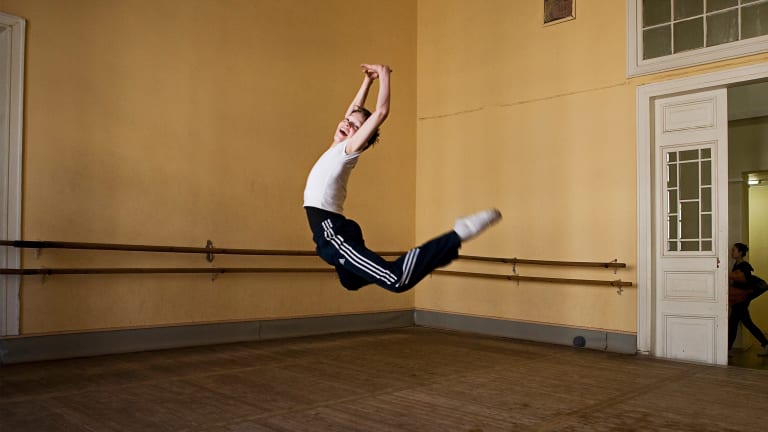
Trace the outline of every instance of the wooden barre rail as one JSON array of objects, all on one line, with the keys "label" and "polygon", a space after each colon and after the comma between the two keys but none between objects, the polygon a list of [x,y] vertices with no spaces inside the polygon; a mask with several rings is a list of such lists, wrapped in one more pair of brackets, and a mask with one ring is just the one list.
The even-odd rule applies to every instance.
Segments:
[{"label": "wooden barre rail", "polygon": [[[0,275],[17,275],[21,276],[40,275],[46,276],[57,275],[120,274],[208,274],[261,273],[336,273],[334,268],[292,268],[288,267],[264,268],[213,268],[70,268],[0,269]],[[562,283],[590,285],[606,285],[620,288],[633,285],[632,283],[619,280],[597,280],[525,276],[442,270],[434,270],[433,274],[470,277],[539,282]]]},{"label": "wooden barre rail", "polygon": [[335,268],[231,268],[193,268],[188,268],[46,268],[24,269],[0,269],[0,275],[19,275],[23,276],[38,275],[75,275],[98,274],[169,274],[173,273],[180,274],[213,274],[236,273],[330,273],[335,272]]},{"label": "wooden barre rail", "polygon": [[501,258],[460,255],[459,259],[489,262],[516,264],[544,265],[555,266],[567,266],[590,267],[613,268],[626,268],[627,264],[614,261],[610,262],[588,262],[566,261],[537,260],[514,258]]},{"label": "wooden barre rail", "polygon": [[[203,254],[259,255],[292,256],[317,256],[316,251],[280,250],[238,249],[230,248],[200,247],[160,246],[98,243],[65,242],[51,241],[0,240],[0,246],[9,246],[19,248],[46,249],[67,249],[145,252],[180,253]],[[378,252],[383,256],[398,256],[406,253],[398,251]]]},{"label": "wooden barre rail", "polygon": [[508,275],[500,274],[479,273],[447,270],[435,270],[432,274],[439,274],[455,276],[472,277],[499,279],[514,281],[548,282],[553,283],[567,283],[589,285],[608,285],[616,287],[632,287],[633,283],[620,280],[594,280],[584,279],[562,278],[543,277],[533,276]]},{"label": "wooden barre rail", "polygon": [[[46,249],[66,249],[144,252],[211,254],[252,255],[265,256],[316,256],[316,251],[242,249],[207,247],[191,247],[139,245],[48,241],[8,240],[0,240],[0,246],[7,246],[19,248]],[[515,258],[501,258],[461,255],[458,259],[511,264],[523,264],[549,266],[566,266],[616,268],[626,268],[626,263],[614,262],[587,262],[565,261],[535,260]],[[397,256],[404,255],[407,251],[376,252],[382,256]]]}]

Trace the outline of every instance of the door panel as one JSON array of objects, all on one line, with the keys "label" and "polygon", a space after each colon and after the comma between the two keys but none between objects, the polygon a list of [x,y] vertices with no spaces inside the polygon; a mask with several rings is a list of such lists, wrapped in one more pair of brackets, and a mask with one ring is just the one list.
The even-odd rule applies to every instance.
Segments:
[{"label": "door panel", "polygon": [[661,99],[655,102],[656,128],[655,135],[655,181],[654,254],[655,270],[654,303],[655,325],[653,347],[654,354],[660,357],[717,364],[727,364],[727,275],[725,267],[727,262],[727,94],[725,89]]},{"label": "door panel", "polygon": [[711,316],[671,315],[665,315],[664,319],[667,333],[665,344],[666,358],[695,361],[713,364],[716,358],[717,322],[716,318]]},{"label": "door panel", "polygon": [[681,301],[691,300],[696,301],[701,300],[716,301],[715,282],[715,272],[701,272],[697,273],[691,272],[679,272],[667,271],[665,274],[664,295],[665,299]]},{"label": "door panel", "polygon": [[715,122],[715,110],[713,104],[701,103],[694,103],[674,105],[666,107],[664,111],[664,132],[687,131],[697,128],[708,128],[714,126]]}]

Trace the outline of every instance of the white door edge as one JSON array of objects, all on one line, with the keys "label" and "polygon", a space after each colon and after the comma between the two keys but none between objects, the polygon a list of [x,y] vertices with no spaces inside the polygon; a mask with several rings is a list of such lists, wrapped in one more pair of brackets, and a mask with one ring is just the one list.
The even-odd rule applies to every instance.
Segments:
[{"label": "white door edge", "polygon": [[768,78],[768,63],[742,67],[690,77],[639,86],[636,91],[637,139],[637,215],[638,225],[637,242],[638,246],[637,261],[637,284],[638,300],[637,351],[646,355],[651,353],[654,321],[652,297],[653,275],[652,271],[653,263],[651,238],[653,234],[652,229],[652,192],[651,137],[653,132],[651,125],[653,102],[655,98],[731,86],[740,83]]},{"label": "white door edge", "polygon": [[[10,82],[6,109],[8,113],[8,123],[2,127],[8,134],[8,147],[0,150],[8,153],[7,168],[3,174],[7,176],[3,182],[7,187],[3,194],[4,223],[0,224],[0,235],[3,239],[16,240],[21,239],[21,203],[23,107],[25,36],[26,23],[24,19],[0,12],[0,23],[6,32],[10,32],[10,51],[2,55],[10,55]],[[20,330],[20,276],[0,276],[0,336],[18,335]],[[0,254],[0,266],[7,268],[20,268],[20,254],[18,248],[4,247]]]}]

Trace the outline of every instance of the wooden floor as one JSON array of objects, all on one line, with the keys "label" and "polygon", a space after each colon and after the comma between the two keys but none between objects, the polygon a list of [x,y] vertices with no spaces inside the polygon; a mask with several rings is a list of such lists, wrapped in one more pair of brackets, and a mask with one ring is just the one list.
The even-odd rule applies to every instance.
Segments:
[{"label": "wooden floor", "polygon": [[418,328],[403,329],[263,342],[6,366],[0,367],[0,431],[174,431],[474,431],[765,431],[768,420],[768,371],[733,367],[710,367],[572,348]]}]

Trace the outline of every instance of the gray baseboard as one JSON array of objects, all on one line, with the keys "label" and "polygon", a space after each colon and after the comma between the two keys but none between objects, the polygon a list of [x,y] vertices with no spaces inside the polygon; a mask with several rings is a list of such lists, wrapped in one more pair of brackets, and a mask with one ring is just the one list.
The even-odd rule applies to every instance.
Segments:
[{"label": "gray baseboard", "polygon": [[400,311],[302,318],[226,323],[219,323],[166,327],[131,329],[23,337],[0,339],[0,364],[5,364],[102,355],[250,341],[393,328],[410,327],[414,325],[413,309]]},{"label": "gray baseboard", "polygon": [[460,331],[554,344],[574,346],[577,337],[582,337],[584,344],[583,348],[620,353],[633,354],[637,352],[637,339],[636,335],[559,326],[463,315],[432,311],[416,310],[414,319],[416,326]]},{"label": "gray baseboard", "polygon": [[574,339],[580,336],[584,339],[584,348],[621,353],[636,353],[637,336],[610,332],[522,322],[420,310],[404,310],[387,312],[227,323],[219,323],[136,329],[129,329],[0,339],[0,364],[6,364],[167,349],[338,333],[420,326],[564,345],[574,345]]}]

